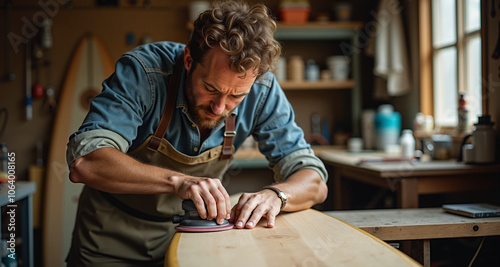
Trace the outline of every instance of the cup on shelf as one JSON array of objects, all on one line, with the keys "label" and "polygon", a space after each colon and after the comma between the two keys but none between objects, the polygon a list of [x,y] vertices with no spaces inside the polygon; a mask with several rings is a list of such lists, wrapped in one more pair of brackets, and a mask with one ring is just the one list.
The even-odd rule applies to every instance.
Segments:
[{"label": "cup on shelf", "polygon": [[328,67],[331,72],[332,79],[335,80],[346,80],[348,79],[350,58],[346,56],[332,56],[327,59],[327,63]]},{"label": "cup on shelf", "polygon": [[348,139],[347,148],[348,151],[353,153],[357,153],[362,152],[363,148],[363,139],[358,137],[352,137]]}]

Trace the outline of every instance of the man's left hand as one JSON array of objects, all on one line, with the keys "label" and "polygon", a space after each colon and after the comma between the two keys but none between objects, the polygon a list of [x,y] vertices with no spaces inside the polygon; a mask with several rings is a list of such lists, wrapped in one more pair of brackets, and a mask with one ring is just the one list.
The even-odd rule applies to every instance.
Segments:
[{"label": "man's left hand", "polygon": [[237,229],[247,228],[251,229],[255,227],[262,217],[267,218],[267,227],[273,228],[275,224],[275,217],[279,214],[281,206],[281,200],[277,197],[276,193],[271,190],[263,190],[255,193],[245,193],[241,195],[237,204],[232,209],[230,222],[234,224]]}]

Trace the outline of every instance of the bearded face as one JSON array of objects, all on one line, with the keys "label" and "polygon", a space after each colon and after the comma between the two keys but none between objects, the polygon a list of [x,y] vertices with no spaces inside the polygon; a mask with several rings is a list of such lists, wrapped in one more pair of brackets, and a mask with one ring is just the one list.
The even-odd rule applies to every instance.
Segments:
[{"label": "bearded face", "polygon": [[229,57],[219,48],[214,48],[207,52],[201,62],[194,64],[189,53],[189,48],[186,47],[184,58],[184,62],[188,73],[185,83],[185,91],[188,102],[190,115],[199,128],[204,129],[213,129],[220,125],[234,110],[241,102],[249,92],[256,78],[252,70],[247,71],[246,75],[235,72],[230,68],[228,63]]}]

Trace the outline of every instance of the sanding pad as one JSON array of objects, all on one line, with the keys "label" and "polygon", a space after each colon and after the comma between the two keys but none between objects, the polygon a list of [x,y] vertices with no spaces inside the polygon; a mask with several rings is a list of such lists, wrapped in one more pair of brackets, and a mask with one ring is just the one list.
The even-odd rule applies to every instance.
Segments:
[{"label": "sanding pad", "polygon": [[234,224],[229,223],[229,224],[217,226],[177,226],[174,228],[178,231],[185,232],[214,232],[228,230],[233,229],[234,225]]}]

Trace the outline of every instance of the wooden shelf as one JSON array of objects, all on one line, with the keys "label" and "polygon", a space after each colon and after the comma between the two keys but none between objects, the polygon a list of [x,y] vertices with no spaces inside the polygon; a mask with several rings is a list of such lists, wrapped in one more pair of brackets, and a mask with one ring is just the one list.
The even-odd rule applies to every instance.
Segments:
[{"label": "wooden shelf", "polygon": [[363,27],[363,22],[357,21],[351,21],[347,22],[308,22],[304,24],[297,24],[278,22],[277,24],[277,28],[280,29],[358,29]]},{"label": "wooden shelf", "polygon": [[280,86],[281,86],[283,90],[304,90],[311,89],[320,90],[343,89],[352,89],[356,83],[352,80],[338,81],[330,80],[332,81],[314,81],[292,82],[290,81],[280,82]]},{"label": "wooden shelf", "polygon": [[[277,22],[277,30],[319,30],[348,30],[359,29],[363,27],[363,22],[359,21],[350,21],[348,22],[308,22],[303,24],[285,23],[281,22]],[[186,28],[191,31],[194,27],[193,22],[186,23]]]},{"label": "wooden shelf", "polygon": [[324,23],[318,22],[309,22],[304,24],[293,24],[277,23],[277,29],[274,35],[276,39],[281,40],[330,40],[351,39],[359,33],[359,29],[363,27],[363,22],[328,22]]}]

